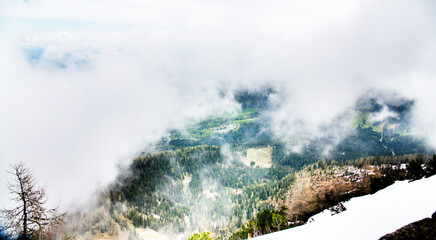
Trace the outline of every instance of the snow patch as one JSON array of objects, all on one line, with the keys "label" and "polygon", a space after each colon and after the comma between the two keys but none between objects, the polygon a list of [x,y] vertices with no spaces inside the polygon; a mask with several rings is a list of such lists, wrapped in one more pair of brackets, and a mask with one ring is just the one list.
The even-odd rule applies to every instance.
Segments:
[{"label": "snow patch", "polygon": [[375,194],[354,198],[343,204],[348,210],[332,216],[330,211],[327,210],[314,216],[310,223],[302,226],[257,237],[256,240],[283,239],[346,239],[378,239],[386,234],[390,233],[408,224],[430,216],[436,209],[436,194],[433,187],[436,186],[436,176],[412,182],[404,181],[398,181],[393,185],[380,191]]}]

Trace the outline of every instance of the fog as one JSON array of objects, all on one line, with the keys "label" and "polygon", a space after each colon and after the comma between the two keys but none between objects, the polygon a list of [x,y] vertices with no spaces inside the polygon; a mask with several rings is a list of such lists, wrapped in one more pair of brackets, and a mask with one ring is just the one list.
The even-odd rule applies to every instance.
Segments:
[{"label": "fog", "polygon": [[[47,182],[51,203],[67,205],[86,201],[98,187],[109,183],[117,173],[117,166],[128,164],[130,159],[165,134],[167,128],[181,128],[188,122],[211,115],[234,111],[240,108],[231,95],[238,88],[255,88],[268,84],[278,90],[277,108],[270,112],[273,131],[281,138],[297,137],[309,139],[334,132],[339,139],[347,133],[346,127],[355,101],[363,94],[373,90],[395,92],[415,102],[412,119],[413,131],[424,135],[432,145],[436,146],[436,116],[434,109],[436,82],[435,60],[436,47],[435,4],[431,1],[278,1],[274,3],[260,0],[256,1],[117,1],[44,0],[14,1],[0,2],[0,115],[0,168],[3,172],[13,163],[25,161],[41,182]],[[8,175],[1,173],[0,187],[4,188]],[[6,191],[1,190],[0,197],[2,203],[8,203]],[[39,48],[42,53],[36,56],[28,53]],[[335,121],[334,129],[321,130]]]}]

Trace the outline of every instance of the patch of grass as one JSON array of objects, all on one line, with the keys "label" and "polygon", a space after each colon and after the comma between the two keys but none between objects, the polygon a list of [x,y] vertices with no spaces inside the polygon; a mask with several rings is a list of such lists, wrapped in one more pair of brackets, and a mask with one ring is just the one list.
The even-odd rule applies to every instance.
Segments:
[{"label": "patch of grass", "polygon": [[259,118],[252,118],[248,119],[240,120],[236,120],[232,123],[242,125],[244,124],[247,124],[253,122],[257,120],[259,120]]},{"label": "patch of grass", "polygon": [[378,132],[380,132],[378,133],[382,132],[382,125],[378,125],[373,127],[373,131]]},{"label": "patch of grass", "polygon": [[[267,147],[265,148],[250,148],[246,150],[246,156],[242,158],[242,162],[247,166],[254,166],[254,165],[258,166],[262,168],[270,168],[272,165],[272,149],[271,147]],[[251,163],[253,162],[254,164]]]},{"label": "patch of grass", "polygon": [[352,124],[352,128],[355,129],[360,127],[361,128],[365,128],[372,127],[372,123],[369,118],[369,114],[367,113],[358,113],[354,120]]},{"label": "patch of grass", "polygon": [[221,125],[224,124],[228,125],[233,124],[237,126],[231,131],[237,132],[241,125],[248,124],[260,119],[252,116],[259,111],[257,108],[247,108],[234,113],[221,116],[211,116],[203,120],[189,124],[186,132],[181,133],[177,131],[171,134],[170,138],[174,140],[187,139],[194,138],[200,140],[209,137],[216,132],[211,128],[217,128]]},{"label": "patch of grass", "polygon": [[355,129],[360,128],[365,129],[372,128],[373,130],[374,131],[379,133],[383,131],[382,126],[381,124],[374,126],[372,122],[368,113],[358,113],[354,120],[354,121],[352,124],[352,128]]},{"label": "patch of grass", "polygon": [[246,118],[251,118],[253,114],[257,113],[258,111],[258,109],[256,108],[248,108],[243,110],[242,109],[241,113],[238,114],[235,118],[235,119],[239,120],[248,119]]},{"label": "patch of grass", "polygon": [[193,131],[190,131],[192,137],[199,139],[202,138],[207,137],[213,134],[213,131],[209,129],[197,129]]}]

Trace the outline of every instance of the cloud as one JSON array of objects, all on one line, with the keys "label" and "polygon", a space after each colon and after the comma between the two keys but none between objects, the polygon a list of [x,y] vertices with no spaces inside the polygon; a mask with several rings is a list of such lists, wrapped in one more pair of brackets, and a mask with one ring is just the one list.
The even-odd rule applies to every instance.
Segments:
[{"label": "cloud", "polygon": [[[436,146],[435,114],[431,107],[435,99],[431,89],[435,89],[435,4],[431,1],[412,2],[406,1],[278,1],[273,3],[264,1],[146,1],[65,1],[41,0],[27,3],[7,2],[0,14],[5,19],[46,19],[33,28],[25,24],[20,33],[14,32],[14,21],[8,21],[9,26],[2,36],[0,63],[0,118],[1,168],[5,170],[10,162],[27,161],[42,181],[47,181],[56,201],[87,197],[98,182],[103,185],[111,180],[117,171],[117,162],[125,162],[151,142],[162,136],[168,127],[181,127],[190,119],[199,119],[213,113],[231,111],[239,107],[232,98],[231,92],[241,87],[254,88],[264,85],[272,85],[279,90],[279,107],[269,114],[273,120],[272,127],[278,136],[310,138],[333,133],[341,137],[349,118],[347,114],[359,96],[369,89],[389,89],[416,101],[413,117],[416,129],[426,133],[431,143]],[[29,46],[43,48],[41,56],[32,64],[19,53]],[[68,24],[75,21],[99,23],[90,28]],[[322,130],[331,123],[335,123],[335,130]],[[59,20],[66,20],[54,27],[46,27]],[[110,24],[118,26],[111,32]],[[3,187],[6,176],[1,175]],[[223,99],[220,90],[227,93]]]},{"label": "cloud", "polygon": [[[23,57],[6,46],[2,52],[9,58],[2,58],[2,67],[0,85],[1,130],[3,134],[0,138],[2,150],[0,154],[2,169],[8,169],[8,164],[21,161],[27,162],[41,181],[47,181],[49,190],[57,201],[62,200],[66,201],[86,199],[98,184],[104,185],[112,180],[117,171],[117,162],[127,161],[144,149],[146,145],[164,135],[167,128],[183,126],[188,120],[206,116],[214,112],[224,112],[238,107],[231,99],[223,99],[216,88],[200,84],[183,86],[177,79],[172,79],[157,70],[164,65],[153,66],[152,59],[146,59],[126,50],[126,52],[110,50],[94,57],[93,67],[84,69],[73,66],[64,68],[51,67],[44,64],[31,67]],[[46,54],[52,45],[45,48],[42,62],[45,58],[56,59],[63,56],[61,48],[55,49],[56,54]],[[2,187],[7,176],[2,173]],[[3,200],[7,191],[2,191]]]}]

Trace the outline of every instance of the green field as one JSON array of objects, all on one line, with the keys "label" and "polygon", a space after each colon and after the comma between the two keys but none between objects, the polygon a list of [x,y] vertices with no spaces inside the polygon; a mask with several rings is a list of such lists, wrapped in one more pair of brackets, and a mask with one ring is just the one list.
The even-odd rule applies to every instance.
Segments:
[{"label": "green field", "polygon": [[208,137],[220,130],[226,129],[226,127],[221,127],[224,125],[230,126],[231,124],[235,126],[230,130],[234,131],[238,131],[240,126],[251,123],[260,119],[254,115],[258,112],[258,108],[247,108],[227,115],[214,117],[209,117],[204,120],[197,122],[193,123],[188,127],[186,132],[175,132],[170,135],[170,139],[185,139],[200,140],[204,138]]},{"label": "green field", "polygon": [[362,129],[371,128],[376,132],[380,132],[379,133],[383,131],[382,126],[381,124],[377,125],[373,125],[373,123],[368,113],[363,113],[359,112],[355,117],[354,122],[353,120],[352,127],[353,129],[362,128]]}]

